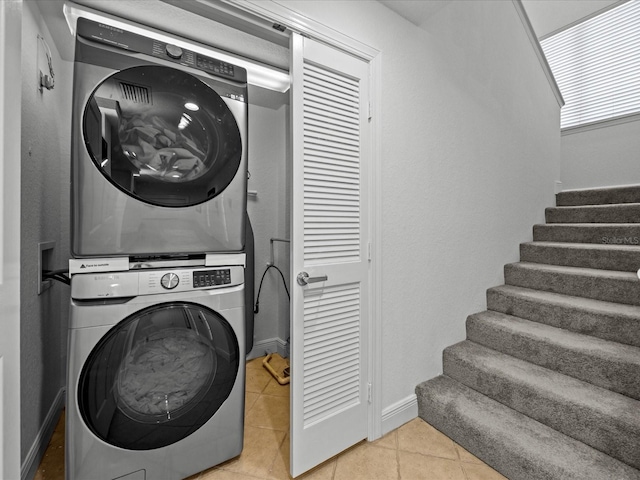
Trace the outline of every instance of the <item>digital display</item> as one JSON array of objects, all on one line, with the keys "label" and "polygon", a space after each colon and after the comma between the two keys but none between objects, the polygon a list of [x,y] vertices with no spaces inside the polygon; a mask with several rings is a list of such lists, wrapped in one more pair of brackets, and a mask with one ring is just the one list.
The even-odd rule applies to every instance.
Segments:
[{"label": "digital display", "polygon": [[195,271],[193,274],[193,285],[195,288],[206,287],[229,284],[231,283],[231,276],[230,269],[215,269],[211,270]]}]

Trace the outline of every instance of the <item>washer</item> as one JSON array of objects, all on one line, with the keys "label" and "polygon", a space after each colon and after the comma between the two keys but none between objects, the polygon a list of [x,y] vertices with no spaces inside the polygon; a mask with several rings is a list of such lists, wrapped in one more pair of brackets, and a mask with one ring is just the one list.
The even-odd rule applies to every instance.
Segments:
[{"label": "washer", "polygon": [[243,266],[165,268],[134,271],[78,274],[72,276],[67,381],[66,446],[66,480],[179,480],[239,455],[243,446],[245,374],[245,331]]},{"label": "washer", "polygon": [[176,40],[180,46],[161,40],[175,38],[152,33],[144,36],[114,26],[80,17],[77,21],[74,72],[72,143],[72,255],[77,258],[131,255],[143,256],[217,252],[239,252],[243,250],[247,179],[247,77],[244,69],[202,53],[205,48]]}]

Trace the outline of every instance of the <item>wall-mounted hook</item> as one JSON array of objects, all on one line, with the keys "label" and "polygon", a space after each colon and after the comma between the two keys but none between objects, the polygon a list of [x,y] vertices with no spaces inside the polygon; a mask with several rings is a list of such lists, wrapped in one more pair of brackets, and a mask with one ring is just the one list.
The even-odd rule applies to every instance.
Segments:
[{"label": "wall-mounted hook", "polygon": [[48,90],[53,90],[55,83],[55,76],[53,68],[51,51],[43,36],[38,34],[39,45],[42,44],[47,63],[45,71],[40,67],[40,60],[42,57],[40,53],[40,47],[38,47],[38,58],[37,56],[39,75],[39,91],[42,92],[44,87]]}]

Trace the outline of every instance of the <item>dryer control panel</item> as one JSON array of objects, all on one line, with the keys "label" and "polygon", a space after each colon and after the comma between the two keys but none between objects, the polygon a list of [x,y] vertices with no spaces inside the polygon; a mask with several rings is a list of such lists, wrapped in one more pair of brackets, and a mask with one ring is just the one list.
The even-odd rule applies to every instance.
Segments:
[{"label": "dryer control panel", "polygon": [[94,21],[79,17],[77,21],[77,36],[112,47],[133,52],[140,53],[182,64],[217,76],[224,77],[239,82],[247,83],[247,75],[245,69],[191,50],[153,38],[142,36],[108,24]]}]

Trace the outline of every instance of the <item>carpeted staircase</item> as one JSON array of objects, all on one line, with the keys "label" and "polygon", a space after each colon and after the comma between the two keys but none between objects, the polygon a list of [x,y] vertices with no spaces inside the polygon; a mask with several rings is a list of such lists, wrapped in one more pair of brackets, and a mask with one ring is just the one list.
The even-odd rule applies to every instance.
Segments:
[{"label": "carpeted staircase", "polygon": [[512,480],[640,480],[640,281],[635,273],[640,267],[640,186],[562,192],[557,195],[557,207],[546,209],[546,224],[533,226],[533,242],[520,245],[521,262],[504,266],[505,285],[487,290],[487,311],[471,315],[467,320],[467,339],[443,350],[443,374],[417,386],[419,416]]}]

